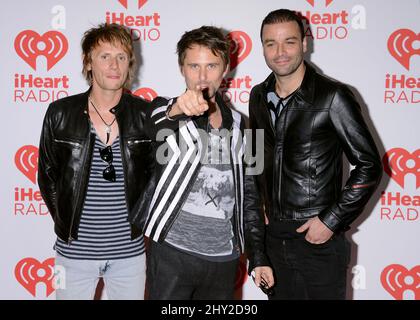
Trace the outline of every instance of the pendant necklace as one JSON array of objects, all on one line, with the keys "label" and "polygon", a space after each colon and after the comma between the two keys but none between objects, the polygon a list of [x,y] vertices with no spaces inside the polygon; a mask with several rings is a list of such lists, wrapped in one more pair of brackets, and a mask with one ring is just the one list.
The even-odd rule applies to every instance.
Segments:
[{"label": "pendant necklace", "polygon": [[106,139],[106,143],[107,145],[110,137],[110,135],[112,130],[111,129],[112,126],[116,119],[115,115],[113,121],[109,124],[105,122],[101,115],[93,103],[90,97],[89,100],[89,101],[100,118],[105,125],[105,131],[107,136]]}]

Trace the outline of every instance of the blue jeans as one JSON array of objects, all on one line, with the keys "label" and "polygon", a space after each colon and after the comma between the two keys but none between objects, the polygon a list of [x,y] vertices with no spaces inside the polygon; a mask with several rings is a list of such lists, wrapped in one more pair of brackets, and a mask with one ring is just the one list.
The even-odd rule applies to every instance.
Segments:
[{"label": "blue jeans", "polygon": [[350,245],[343,235],[334,235],[329,241],[318,245],[310,243],[304,239],[304,235],[298,238],[292,239],[285,239],[273,237],[273,235],[267,234],[266,243],[267,254],[273,267],[276,283],[274,289],[274,295],[269,297],[270,300],[291,300],[324,299],[341,300],[345,299],[346,287],[346,279],[347,269],[350,259]]},{"label": "blue jeans", "polygon": [[102,277],[107,296],[110,300],[144,300],[145,276],[145,253],[132,258],[111,260],[82,260],[66,258],[56,253],[55,268],[56,300],[92,300],[100,277]]},{"label": "blue jeans", "polygon": [[196,256],[185,253],[167,245],[150,241],[147,259],[147,271],[146,292],[148,292],[148,299],[153,300],[226,300],[234,299],[235,278],[239,259],[225,262],[215,262],[202,259]]}]

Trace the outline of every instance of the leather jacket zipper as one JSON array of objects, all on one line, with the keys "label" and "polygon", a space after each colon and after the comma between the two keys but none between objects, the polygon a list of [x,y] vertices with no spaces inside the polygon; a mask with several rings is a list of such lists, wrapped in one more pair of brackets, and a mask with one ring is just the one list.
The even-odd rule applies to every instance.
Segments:
[{"label": "leather jacket zipper", "polygon": [[278,186],[279,184],[278,191],[276,197],[277,198],[279,215],[281,215],[281,206],[282,208],[281,202],[281,198],[280,193],[281,195],[282,181],[282,166],[284,150],[284,134],[285,130],[284,129],[286,125],[287,113],[288,106],[285,106],[280,113],[278,120],[279,122],[281,118],[281,114],[284,113],[284,118],[282,126],[283,128],[281,132],[281,140],[283,145],[282,148],[283,149],[279,160],[279,164],[277,166],[278,170]]},{"label": "leather jacket zipper", "polygon": [[61,140],[57,139],[54,139],[54,141],[60,143],[64,143],[69,144],[76,147],[81,147],[81,144],[79,143],[74,142],[70,141]]},{"label": "leather jacket zipper", "polygon": [[[89,127],[88,141],[89,149],[85,153],[83,161],[83,164],[86,165],[86,161],[89,153],[92,154],[92,149],[91,128],[92,130],[90,121],[88,121]],[[74,208],[77,210],[74,210],[72,216],[70,225],[69,230],[69,234],[67,243],[70,247],[72,241],[75,239],[72,236],[72,231],[74,223],[76,213],[79,208]],[[79,185],[77,189],[79,191],[76,203],[80,202],[79,201],[81,192],[80,193],[80,188],[83,177],[79,180]],[[88,165],[90,166],[91,161],[89,161]],[[93,142],[94,144],[94,139]],[[87,189],[87,184],[86,187]]]},{"label": "leather jacket zipper", "polygon": [[147,139],[143,139],[145,140],[137,140],[131,141],[130,139],[127,143],[129,144],[127,145],[131,145],[139,143],[147,142],[151,142],[153,140]]},{"label": "leather jacket zipper", "polygon": [[[140,139],[138,140],[128,140],[127,143],[128,145],[132,145],[145,142],[152,142],[152,140],[150,139]],[[130,223],[131,223],[136,220],[140,213],[141,212],[139,212],[135,214],[133,218],[128,217]],[[126,188],[125,183],[126,170],[125,166],[123,166],[124,174],[124,188]],[[144,234],[145,231],[146,230],[142,230]],[[126,203],[128,203],[127,200],[126,196]],[[127,194],[126,191],[125,194]],[[121,144],[121,139],[120,142]],[[125,162],[124,160],[123,163]],[[125,157],[124,155],[123,157]]]},{"label": "leather jacket zipper", "polygon": [[[126,204],[127,212],[129,211],[128,205],[127,192],[128,187],[127,186],[127,175],[126,162],[125,153],[123,150],[123,144],[121,135],[119,135],[120,145],[120,151],[122,159],[123,174],[124,186],[124,196]],[[120,125],[118,122],[118,117],[117,119],[117,123],[120,129]],[[127,143],[127,144],[131,144],[129,140]],[[132,228],[130,224],[130,228],[132,231]],[[135,140],[135,141],[139,141],[139,140]],[[142,140],[140,140],[140,141],[144,141]],[[127,218],[128,220],[128,215]]]},{"label": "leather jacket zipper", "polygon": [[352,189],[368,188],[375,185],[376,185],[376,181],[372,181],[374,182],[368,182],[364,184],[355,184],[350,187],[348,186],[344,189],[347,190],[351,188]]}]

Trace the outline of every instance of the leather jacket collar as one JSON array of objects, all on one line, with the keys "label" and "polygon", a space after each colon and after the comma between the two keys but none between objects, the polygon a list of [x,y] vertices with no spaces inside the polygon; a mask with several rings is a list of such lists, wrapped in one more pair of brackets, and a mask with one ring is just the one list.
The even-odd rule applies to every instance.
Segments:
[{"label": "leather jacket collar", "polygon": [[[91,86],[88,90],[79,96],[78,97],[77,106],[81,108],[86,114],[88,114],[89,100],[89,96],[91,92],[92,88]],[[116,115],[117,115],[123,110],[127,103],[127,97],[125,93],[126,93],[124,90],[119,101],[117,105],[110,109],[110,112]]]}]

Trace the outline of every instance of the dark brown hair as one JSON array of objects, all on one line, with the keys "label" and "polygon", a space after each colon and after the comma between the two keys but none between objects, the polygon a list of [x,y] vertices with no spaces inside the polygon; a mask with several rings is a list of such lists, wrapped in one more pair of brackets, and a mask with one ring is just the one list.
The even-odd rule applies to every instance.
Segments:
[{"label": "dark brown hair", "polygon": [[224,63],[225,67],[229,64],[230,54],[230,42],[228,38],[224,35],[220,29],[212,26],[203,26],[201,27],[184,33],[184,34],[178,42],[177,45],[178,62],[179,66],[183,65],[186,55],[186,50],[191,49],[193,45],[198,45],[206,47],[210,49],[214,55],[221,57]]},{"label": "dark brown hair", "polygon": [[264,18],[262,22],[260,32],[260,38],[262,42],[262,37],[263,27],[268,24],[272,24],[286,22],[294,21],[298,24],[301,34],[301,40],[303,41],[305,35],[303,23],[301,17],[298,15],[293,11],[286,9],[280,9],[272,11]]}]

